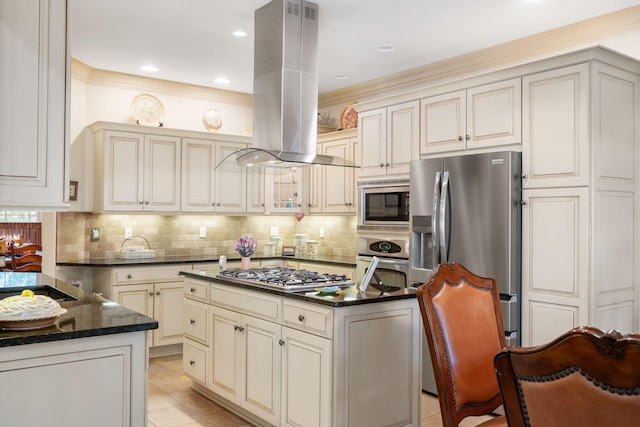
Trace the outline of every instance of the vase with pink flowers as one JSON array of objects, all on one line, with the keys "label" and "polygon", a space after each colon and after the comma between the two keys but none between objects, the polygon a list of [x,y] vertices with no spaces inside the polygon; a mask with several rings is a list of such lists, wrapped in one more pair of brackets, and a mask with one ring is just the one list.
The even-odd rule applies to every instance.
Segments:
[{"label": "vase with pink flowers", "polygon": [[236,240],[235,249],[241,256],[241,267],[244,271],[250,268],[250,258],[252,254],[256,251],[257,247],[257,243],[256,239],[251,236],[245,235]]}]

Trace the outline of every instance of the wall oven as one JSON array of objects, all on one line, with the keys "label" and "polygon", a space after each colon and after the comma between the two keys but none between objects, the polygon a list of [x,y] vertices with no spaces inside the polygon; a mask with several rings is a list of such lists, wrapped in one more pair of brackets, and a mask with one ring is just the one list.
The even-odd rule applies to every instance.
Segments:
[{"label": "wall oven", "polygon": [[379,259],[374,275],[369,282],[368,289],[373,289],[385,293],[404,292],[405,288],[409,287],[409,274],[410,270],[409,253],[409,237],[408,232],[377,231],[373,232],[359,232],[356,239],[357,256],[356,261],[356,283],[360,283],[365,275],[374,255]]},{"label": "wall oven", "polygon": [[369,230],[373,229],[392,230],[397,230],[401,231],[408,230],[409,224],[409,208],[410,204],[409,191],[409,180],[388,180],[390,181],[358,182],[358,217],[357,224],[358,230]]}]

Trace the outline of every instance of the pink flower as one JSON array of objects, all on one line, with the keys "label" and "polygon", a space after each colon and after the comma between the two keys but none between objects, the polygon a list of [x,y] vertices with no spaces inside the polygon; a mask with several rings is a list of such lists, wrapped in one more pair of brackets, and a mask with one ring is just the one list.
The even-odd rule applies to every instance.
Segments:
[{"label": "pink flower", "polygon": [[235,249],[242,257],[248,257],[252,255],[256,251],[257,247],[257,243],[256,239],[250,236],[246,235],[236,240]]}]

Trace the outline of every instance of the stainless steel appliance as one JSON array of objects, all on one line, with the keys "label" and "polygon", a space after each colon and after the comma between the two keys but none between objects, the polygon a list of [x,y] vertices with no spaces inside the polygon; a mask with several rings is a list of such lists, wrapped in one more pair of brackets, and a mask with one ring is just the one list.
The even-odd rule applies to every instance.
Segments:
[{"label": "stainless steel appliance", "polygon": [[386,293],[403,292],[408,287],[410,270],[409,257],[409,237],[408,232],[376,231],[366,233],[359,231],[356,240],[356,282],[361,283],[374,256],[378,258],[377,266],[374,274],[369,282],[368,289],[373,289]]},{"label": "stainless steel appliance", "polygon": [[313,289],[328,286],[349,287],[354,285],[354,281],[349,278],[345,275],[333,274],[326,274],[305,270],[297,270],[280,267],[273,267],[271,268],[254,268],[246,270],[241,270],[233,269],[220,271],[217,277],[237,283],[248,284],[287,291],[297,291]]},{"label": "stainless steel appliance", "polygon": [[[499,288],[507,345],[519,345],[519,332],[520,316],[519,297],[521,285],[521,153],[507,151],[412,161],[410,169],[410,187],[412,199],[410,209],[411,242],[410,246],[411,280],[415,282],[426,282],[437,263],[458,262],[477,275],[495,278]],[[431,361],[427,360],[423,366],[423,377],[432,373]],[[423,378],[423,389],[428,382]]]},{"label": "stainless steel appliance", "polygon": [[374,182],[358,182],[358,197],[359,195],[357,225],[358,233],[362,230],[403,231],[408,231],[409,227],[409,209],[410,203],[409,192],[410,188],[409,181],[405,180],[392,180],[394,181]]}]

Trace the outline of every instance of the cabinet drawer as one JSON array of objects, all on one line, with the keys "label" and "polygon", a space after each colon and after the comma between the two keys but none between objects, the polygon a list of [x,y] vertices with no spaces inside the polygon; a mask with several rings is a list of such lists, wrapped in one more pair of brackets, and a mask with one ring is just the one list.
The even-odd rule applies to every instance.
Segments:
[{"label": "cabinet drawer", "polygon": [[184,281],[184,294],[186,298],[197,300],[207,303],[209,302],[210,289],[210,285],[211,284],[192,280],[185,278]]},{"label": "cabinet drawer", "polygon": [[179,272],[189,268],[174,266],[169,267],[163,266],[165,267],[143,268],[119,268],[113,270],[113,276],[114,284],[122,284],[138,282],[152,283],[164,281],[174,281],[182,279]]},{"label": "cabinet drawer", "polygon": [[207,321],[208,305],[200,302],[185,299],[184,303],[183,322],[183,331],[186,336],[195,340],[203,344],[208,344],[207,337],[208,337],[207,330]]},{"label": "cabinet drawer", "polygon": [[241,289],[237,289],[227,286],[211,284],[211,304],[228,308],[233,310],[271,321],[279,321],[281,312],[282,298],[276,297],[263,293],[252,291],[246,291]]},{"label": "cabinet drawer", "polygon": [[332,339],[333,309],[312,305],[299,303],[292,301],[285,301],[283,304],[283,315],[284,325],[303,331],[308,332]]},{"label": "cabinet drawer", "polygon": [[185,339],[183,345],[183,371],[192,378],[204,384],[206,384],[207,348],[192,341]]}]

